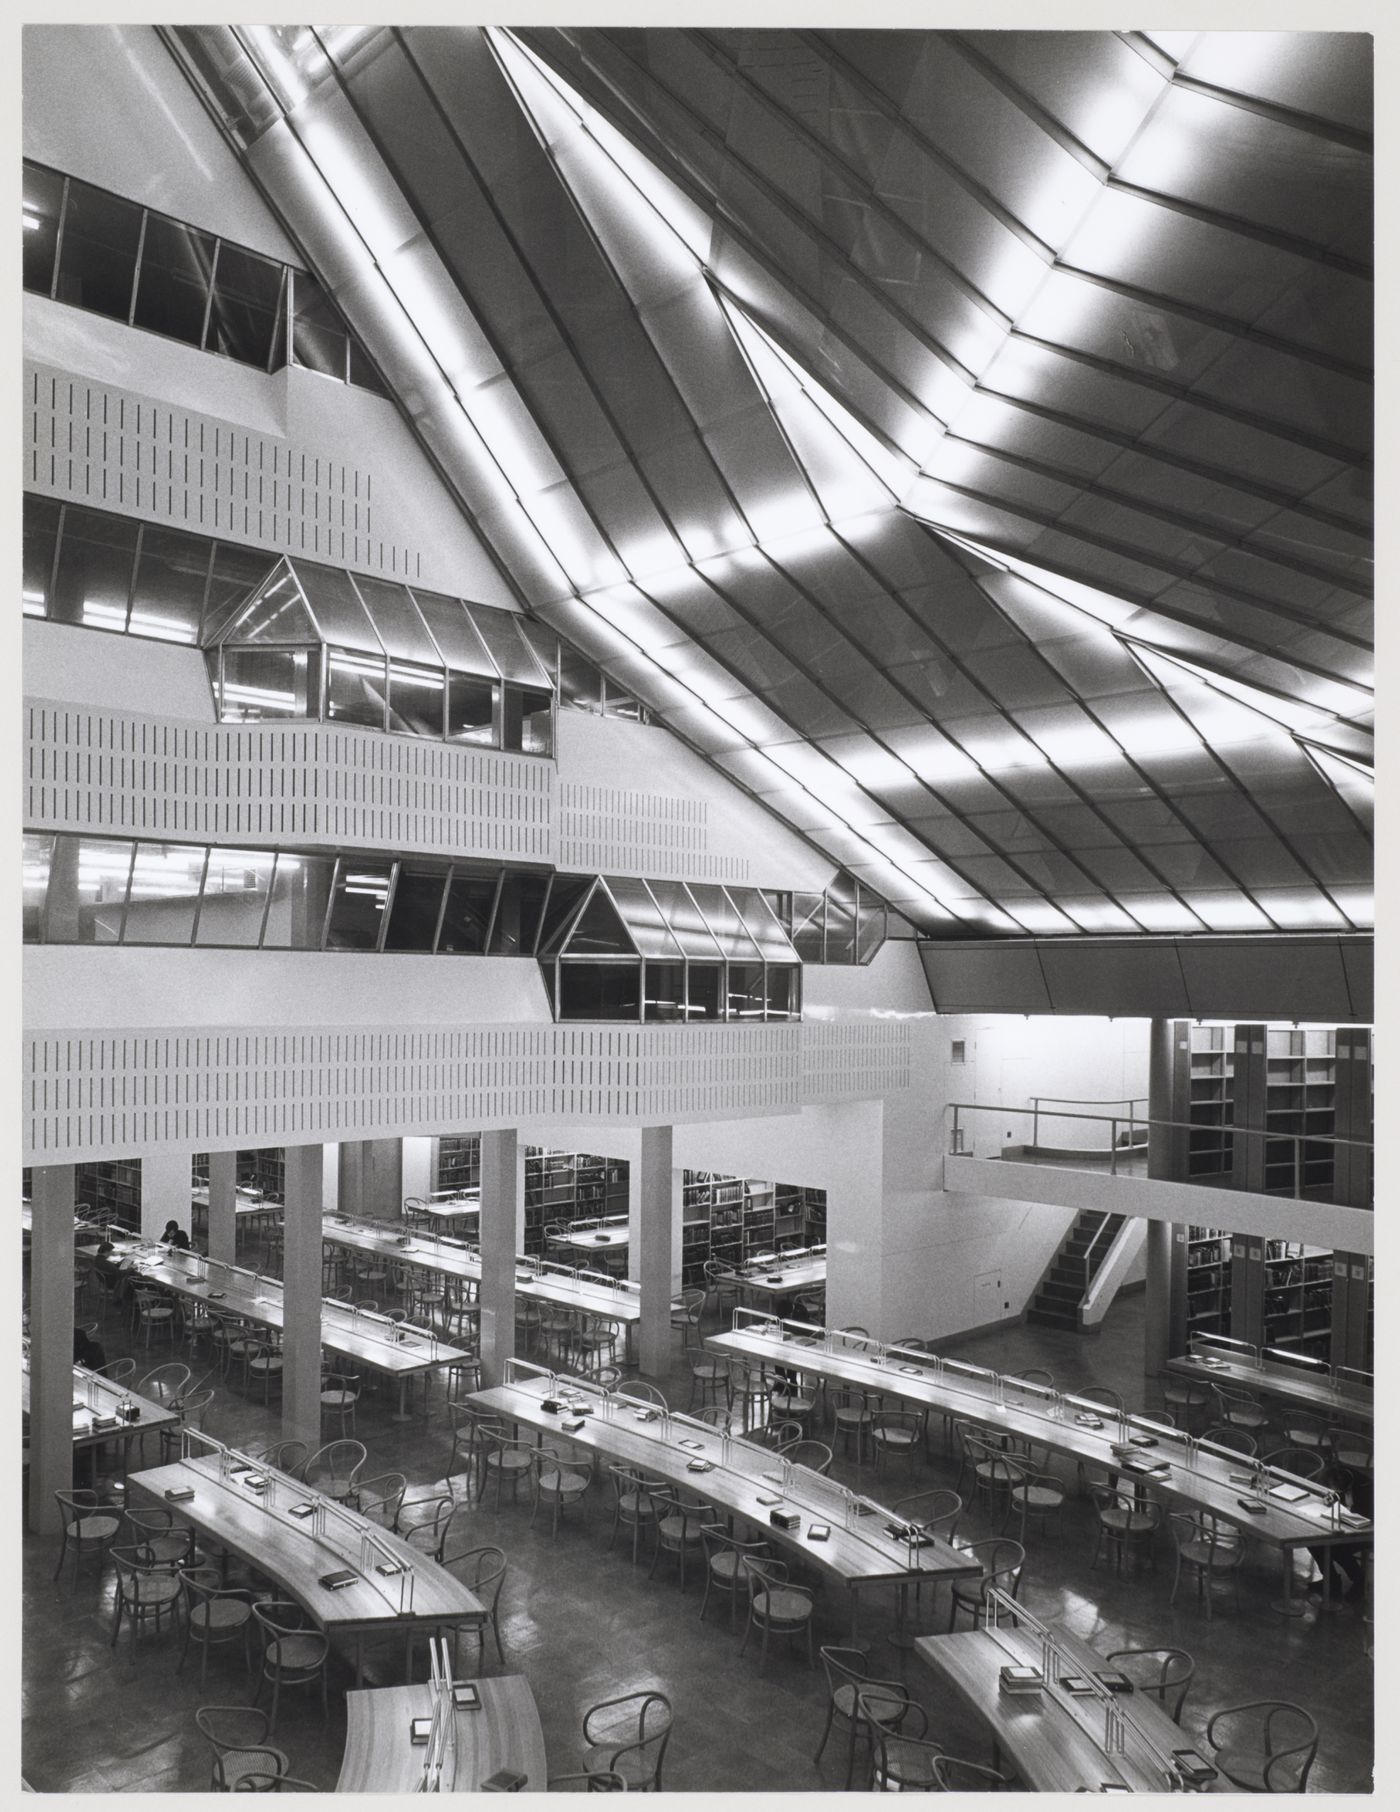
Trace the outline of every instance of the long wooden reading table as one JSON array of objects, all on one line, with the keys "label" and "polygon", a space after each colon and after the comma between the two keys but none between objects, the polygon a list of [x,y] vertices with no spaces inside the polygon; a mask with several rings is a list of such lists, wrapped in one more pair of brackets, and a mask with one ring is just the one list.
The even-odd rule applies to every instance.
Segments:
[{"label": "long wooden reading table", "polygon": [[[767,1537],[845,1586],[851,1594],[852,1637],[856,1632],[861,1587],[876,1584],[936,1583],[980,1574],[977,1560],[940,1538],[923,1537],[919,1546],[888,1532],[894,1512],[848,1493],[843,1486],[805,1467],[786,1464],[775,1453],[674,1412],[664,1413],[622,1393],[608,1394],[587,1381],[544,1373],[538,1367],[512,1360],[506,1384],[473,1394],[470,1400],[511,1422],[637,1468],[760,1528]],[[581,1416],[543,1408],[546,1399],[592,1406]],[[796,1512],[799,1525],[789,1531],[770,1522],[770,1511]],[[813,1527],[830,1529],[827,1538],[813,1540]]]},{"label": "long wooden reading table", "polygon": [[[1001,1670],[1008,1665],[1031,1668],[1043,1674],[1046,1646],[1036,1629],[1003,1623],[999,1626],[915,1639],[917,1657],[985,1721],[992,1733],[999,1753],[1010,1759],[1022,1788],[1040,1792],[1161,1791],[1180,1790],[1179,1782],[1171,1784],[1162,1760],[1193,1747],[1190,1735],[1175,1723],[1157,1699],[1136,1690],[1119,1699],[1130,1722],[1112,1748],[1108,1747],[1104,1696],[1090,1692],[1072,1692],[1057,1678],[1033,1692],[1014,1693],[1000,1689]],[[1103,1656],[1061,1626],[1051,1627],[1056,1670],[1078,1683],[1110,1669]],[[1210,1791],[1219,1779],[1200,1783]]]},{"label": "long wooden reading table", "polygon": [[[485,1613],[483,1602],[449,1571],[393,1533],[295,1479],[203,1437],[185,1436],[190,1457],[130,1475],[129,1490],[144,1494],[279,1585],[330,1636],[356,1637],[356,1684],[362,1677],[362,1638],[367,1632],[403,1630],[406,1658],[414,1635],[481,1620]],[[193,1497],[171,1500],[167,1494],[193,1488]],[[328,1584],[326,1579],[349,1574],[343,1585]]]},{"label": "long wooden reading table", "polygon": [[[122,1472],[126,1473],[131,1441],[145,1433],[162,1431],[180,1423],[178,1411],[129,1391],[88,1368],[75,1364],[73,1368],[72,1420],[74,1452],[112,1443],[120,1444],[122,1452]],[[27,1424],[30,1413],[31,1381],[28,1354],[22,1358],[22,1412]],[[134,1421],[121,1413],[124,1407],[137,1412]]]},{"label": "long wooden reading table", "polygon": [[[407,1233],[400,1225],[336,1216],[323,1221],[324,1241],[435,1272],[463,1282],[480,1283],[482,1272],[479,1250],[465,1242],[425,1231]],[[529,1300],[582,1310],[620,1323],[624,1328],[631,1358],[633,1332],[641,1316],[639,1287],[631,1281],[587,1273],[524,1256],[516,1257],[516,1294]]]},{"label": "long wooden reading table", "polygon": [[805,1291],[825,1288],[827,1273],[826,1248],[819,1248],[752,1259],[734,1271],[733,1276],[742,1293],[770,1301]]},{"label": "long wooden reading table", "polygon": [[[400,1420],[405,1417],[405,1394],[409,1382],[446,1367],[472,1360],[474,1355],[444,1342],[431,1330],[392,1322],[386,1317],[326,1298],[322,1300],[320,1345],[398,1382]],[[134,1258],[133,1274],[207,1306],[210,1310],[281,1331],[284,1325],[282,1281],[188,1252],[150,1246]]]},{"label": "long wooden reading table", "polygon": [[1138,1490],[1149,1488],[1171,1503],[1212,1514],[1281,1554],[1285,1596],[1275,1608],[1290,1616],[1302,1612],[1292,1595],[1292,1553],[1300,1547],[1369,1544],[1374,1530],[1366,1519],[1333,1516],[1327,1494],[1285,1473],[1266,1474],[1262,1498],[1253,1491],[1255,1463],[1141,1416],[1118,1417],[1104,1406],[960,1362],[759,1315],[738,1308],[733,1331],[706,1338],[710,1350],[818,1378],[975,1423],[1131,1481]]},{"label": "long wooden reading table", "polygon": [[1334,1381],[1326,1366],[1313,1374],[1262,1358],[1255,1361],[1212,1352],[1204,1345],[1195,1352],[1168,1360],[1168,1369],[1183,1378],[1207,1386],[1217,1383],[1256,1394],[1293,1402],[1321,1415],[1335,1415],[1371,1425],[1374,1421],[1374,1397],[1360,1386]]},{"label": "long wooden reading table", "polygon": [[[473,1680],[480,1702],[477,1707],[456,1709],[451,1779],[444,1773],[436,1788],[442,1792],[477,1792],[496,1772],[507,1770],[525,1777],[523,1791],[544,1792],[548,1780],[543,1732],[533,1691],[524,1675],[512,1674]],[[412,1720],[431,1717],[434,1687],[423,1684],[355,1691],[348,1693],[346,1745],[336,1792],[410,1793],[420,1790],[425,1749],[411,1741]]]}]

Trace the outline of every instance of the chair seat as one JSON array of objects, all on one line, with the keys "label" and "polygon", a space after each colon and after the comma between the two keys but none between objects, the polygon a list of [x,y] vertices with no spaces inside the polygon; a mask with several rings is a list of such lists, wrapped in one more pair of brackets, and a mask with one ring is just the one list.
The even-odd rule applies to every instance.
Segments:
[{"label": "chair seat", "polygon": [[225,1751],[221,1759],[222,1772],[225,1786],[232,1790],[239,1779],[250,1774],[267,1774],[273,1771],[271,1765],[275,1760],[276,1772],[284,1774],[290,1771],[290,1760],[279,1750],[265,1749],[231,1750]]},{"label": "chair seat", "polygon": [[731,1550],[725,1549],[713,1554],[708,1565],[711,1575],[720,1581],[729,1582],[736,1580],[739,1574],[739,1556]]},{"label": "chair seat", "polygon": [[898,1784],[911,1783],[936,1785],[932,1764],[933,1757],[929,1751],[912,1743],[904,1743],[897,1737],[885,1738],[885,1762],[888,1779]]},{"label": "chair seat", "polygon": [[1265,1766],[1268,1759],[1263,1753],[1226,1749],[1215,1750],[1211,1758],[1222,1774],[1234,1784],[1247,1790],[1261,1792],[1269,1790],[1265,1781]]},{"label": "chair seat", "polygon": [[797,1393],[788,1393],[780,1391],[774,1391],[769,1398],[774,1411],[785,1412],[797,1415],[802,1415],[812,1410],[814,1399]]},{"label": "chair seat", "polygon": [[194,1629],[230,1630],[248,1623],[252,1615],[251,1605],[245,1600],[233,1598],[219,1598],[195,1604],[191,1612],[191,1624]]},{"label": "chair seat", "polygon": [[649,1494],[642,1492],[626,1491],[621,1493],[618,1500],[621,1516],[625,1519],[645,1521],[655,1520],[655,1509]]},{"label": "chair seat", "polygon": [[[879,1694],[866,1691],[867,1712],[872,1721],[883,1725],[897,1720],[908,1704],[903,1698],[883,1698]],[[833,1701],[837,1712],[849,1719],[855,1716],[857,1689],[853,1683],[846,1683],[838,1686],[833,1694]]]},{"label": "chair seat", "polygon": [[880,1427],[873,1430],[873,1439],[879,1444],[896,1448],[909,1448],[914,1444],[915,1436],[913,1431],[903,1428],[888,1428]]},{"label": "chair seat", "polygon": [[1241,1559],[1241,1550],[1237,1547],[1216,1545],[1203,1541],[1191,1541],[1182,1544],[1180,1552],[1183,1559],[1196,1565],[1217,1572],[1228,1570],[1238,1565]]},{"label": "chair seat", "polygon": [[494,1467],[507,1474],[524,1470],[530,1466],[532,1460],[528,1454],[513,1450],[488,1452],[485,1457],[485,1463],[488,1468]]},{"label": "chair seat", "polygon": [[337,1389],[320,1392],[320,1401],[323,1406],[335,1408],[343,1408],[358,1401],[357,1393]]},{"label": "chair seat", "polygon": [[[1011,1493],[1013,1502],[1019,1505],[1024,1504],[1031,1509],[1059,1507],[1063,1502],[1063,1493],[1054,1487],[1040,1485],[1016,1486]],[[1139,1522],[1150,1519],[1135,1518]]]},{"label": "chair seat", "polygon": [[727,1362],[716,1359],[708,1359],[694,1362],[691,1367],[692,1376],[712,1381],[727,1376]]},{"label": "chair seat", "polygon": [[701,1540],[701,1529],[697,1523],[680,1515],[668,1515],[658,1523],[658,1531],[664,1544],[677,1545],[683,1542],[696,1546]]},{"label": "chair seat", "polygon": [[649,1763],[641,1762],[634,1756],[624,1754],[613,1760],[620,1745],[596,1745],[587,1750],[583,1758],[584,1771],[591,1774],[604,1773],[616,1773],[626,1780],[629,1788],[640,1786],[649,1779]]},{"label": "chair seat", "polygon": [[252,1358],[248,1363],[249,1371],[258,1375],[280,1373],[283,1368],[283,1358],[279,1355]]},{"label": "chair seat", "polygon": [[[1148,1513],[1130,1510],[1114,1505],[1100,1511],[1100,1519],[1104,1527],[1115,1532],[1130,1534],[1146,1532],[1154,1527],[1154,1518]],[[1201,1546],[1204,1550],[1205,1544],[1188,1544]]]},{"label": "chair seat", "polygon": [[324,1655],[324,1639],[318,1635],[293,1633],[275,1638],[269,1642],[267,1652],[269,1659],[282,1668],[297,1670],[316,1668],[320,1665]]},{"label": "chair seat", "polygon": [[565,1470],[550,1469],[540,1472],[539,1481],[541,1491],[550,1494],[566,1495],[584,1492],[587,1488],[589,1479],[587,1474]]},{"label": "chair seat", "polygon": [[1356,1470],[1370,1470],[1372,1465],[1372,1455],[1370,1451],[1347,1447],[1342,1443],[1335,1443],[1333,1450],[1338,1464]]},{"label": "chair seat", "polygon": [[1010,1467],[1003,1461],[995,1459],[980,1461],[975,1468],[975,1475],[982,1483],[1002,1485],[1007,1484],[1015,1475]]},{"label": "chair seat", "polygon": [[182,1590],[182,1583],[177,1573],[157,1573],[142,1574],[136,1593],[128,1599],[128,1604],[144,1610],[162,1607],[171,1603],[179,1596]]},{"label": "chair seat", "polygon": [[780,1622],[799,1624],[806,1621],[812,1614],[813,1602],[798,1592],[776,1586],[756,1595],[755,1608],[760,1616],[776,1624]]},{"label": "chair seat", "polygon": [[68,1538],[80,1541],[98,1541],[111,1539],[120,1528],[120,1517],[95,1513],[78,1517],[67,1524],[66,1531]]},{"label": "chair seat", "polygon": [[1258,1429],[1265,1426],[1268,1419],[1266,1413],[1261,1409],[1231,1409],[1227,1414],[1226,1419],[1230,1425],[1248,1430]]}]

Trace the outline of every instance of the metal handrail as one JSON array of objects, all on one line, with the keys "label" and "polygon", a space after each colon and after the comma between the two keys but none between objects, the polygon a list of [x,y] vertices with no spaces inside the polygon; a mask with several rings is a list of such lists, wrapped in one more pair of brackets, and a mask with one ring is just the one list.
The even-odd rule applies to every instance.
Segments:
[{"label": "metal handrail", "polygon": [[[960,1118],[961,1113],[994,1113],[998,1115],[1031,1115],[1035,1127],[1042,1112],[1051,1117],[1107,1123],[1110,1127],[1110,1142],[1108,1148],[1110,1174],[1116,1175],[1116,1162],[1120,1149],[1117,1143],[1117,1129],[1126,1117],[1119,1115],[1071,1114],[1037,1108],[1013,1107],[995,1103],[954,1103],[945,1104],[952,1114],[950,1155],[967,1155],[963,1144],[964,1130]],[[1375,1150],[1372,1142],[1317,1133],[1293,1133],[1264,1128],[1232,1125],[1221,1129],[1238,1138],[1257,1138],[1278,1143],[1291,1142],[1294,1154],[1293,1173],[1295,1199],[1301,1197],[1303,1168],[1302,1149],[1305,1144],[1325,1144],[1370,1153]],[[1126,1119],[1130,1134],[1137,1125],[1198,1133],[1202,1128],[1197,1123],[1134,1115],[1130,1112]]]},{"label": "metal handrail", "polygon": [[[1031,1147],[1039,1147],[1039,1119],[1041,1102],[1046,1101],[1065,1106],[1107,1106],[1126,1103],[1130,1117],[1129,1145],[1132,1143],[1132,1127],[1136,1117],[1135,1110],[1140,1103],[1147,1104],[1148,1097],[1071,1098],[1039,1094],[1031,1096],[1033,1120]],[[1058,1115],[1051,1108],[1049,1117],[1094,1118],[1095,1116],[1072,1116]]]},{"label": "metal handrail", "polygon": [[1099,1240],[1108,1227],[1111,1216],[1108,1211],[1103,1211],[1103,1217],[1082,1257],[1083,1275],[1083,1281],[1086,1291],[1091,1280],[1090,1258]]}]

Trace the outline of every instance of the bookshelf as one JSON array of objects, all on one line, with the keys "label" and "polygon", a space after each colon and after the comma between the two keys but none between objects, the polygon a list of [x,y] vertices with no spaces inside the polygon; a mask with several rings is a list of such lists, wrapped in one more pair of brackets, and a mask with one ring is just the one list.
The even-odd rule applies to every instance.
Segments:
[{"label": "bookshelf", "polygon": [[682,1288],[700,1288],[706,1284],[704,1265],[711,1258],[736,1267],[758,1252],[773,1251],[781,1240],[807,1245],[825,1237],[826,1192],[759,1179],[688,1170],[683,1174],[681,1276]]},{"label": "bookshelf", "polygon": [[1230,1236],[1213,1229],[1193,1226],[1188,1229],[1185,1270],[1186,1336],[1211,1334],[1229,1337],[1231,1333],[1232,1281]]},{"label": "bookshelf", "polygon": [[1269,1029],[1267,1033],[1264,1120],[1265,1125],[1263,1191],[1330,1200],[1334,1181],[1334,1149],[1329,1143],[1308,1141],[1308,1133],[1329,1138],[1335,1133],[1335,1033],[1329,1029]]},{"label": "bookshelf", "polygon": [[1278,1240],[1268,1240],[1264,1262],[1263,1344],[1326,1360],[1330,1355],[1332,1336],[1333,1252]]},{"label": "bookshelf", "polygon": [[132,1159],[84,1164],[75,1167],[75,1200],[128,1229],[139,1232],[141,1225],[141,1160]]},{"label": "bookshelf", "polygon": [[1234,1051],[1227,1039],[1229,1027],[1190,1026],[1186,1052],[1185,1113],[1175,1116],[1188,1120],[1186,1163],[1187,1180],[1205,1182],[1228,1177],[1232,1171],[1234,1141],[1230,1130],[1234,1117]]},{"label": "bookshelf", "polygon": [[463,1191],[479,1188],[480,1178],[480,1134],[443,1137],[438,1143],[434,1190],[443,1193]]},{"label": "bookshelf", "polygon": [[545,1224],[626,1216],[629,1206],[629,1166],[627,1161],[593,1154],[552,1151],[536,1147],[525,1148],[525,1253],[536,1257],[546,1254]]}]

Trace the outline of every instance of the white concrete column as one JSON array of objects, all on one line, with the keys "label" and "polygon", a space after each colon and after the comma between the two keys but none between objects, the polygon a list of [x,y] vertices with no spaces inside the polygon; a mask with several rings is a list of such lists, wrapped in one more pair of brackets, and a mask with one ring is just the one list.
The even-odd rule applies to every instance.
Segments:
[{"label": "white concrete column", "polygon": [[364,1181],[366,1141],[346,1140],[338,1145],[338,1210],[352,1217],[366,1214]]},{"label": "white concrete column", "polygon": [[885,1248],[902,1234],[907,1205],[900,1193],[886,1190],[884,1127],[880,1101],[834,1105],[823,1111],[830,1121],[829,1147],[835,1160],[827,1171],[827,1255],[826,1320],[828,1327],[863,1326],[876,1338],[891,1338],[909,1330],[886,1327]]},{"label": "white concrete column", "polygon": [[515,1353],[515,1259],[523,1244],[524,1150],[517,1129],[504,1129],[481,1134],[481,1185],[480,1246],[482,1270],[480,1289],[480,1343],[482,1384],[488,1389],[504,1381],[506,1361]]},{"label": "white concrete column", "polygon": [[283,1340],[283,1438],[305,1441],[312,1451],[321,1444],[320,1408],[323,1148],[318,1144],[285,1148],[284,1319]]},{"label": "white concrete column", "polygon": [[192,1225],[192,1153],[186,1150],[145,1155],[141,1161],[141,1230],[144,1238],[158,1240],[167,1222],[173,1219],[188,1235]]},{"label": "white concrete column", "polygon": [[[635,1195],[629,1192],[629,1216],[633,1246],[639,1247],[637,1276],[640,1286],[639,1364],[644,1374],[664,1375],[670,1352],[670,1306],[679,1266],[680,1171],[673,1163],[673,1128],[669,1126],[643,1127],[641,1134],[641,1155],[635,1167],[640,1183]],[[631,1220],[635,1205],[637,1220]]]},{"label": "white concrete column", "polygon": [[405,1137],[402,1141],[401,1170],[401,1200],[411,1197],[427,1200],[435,1185],[437,1140],[425,1137]]},{"label": "white concrete column", "polygon": [[57,1534],[63,1522],[52,1492],[71,1488],[73,1475],[73,1326],[75,1170],[73,1166],[36,1166],[32,1172],[32,1222],[30,1292],[30,1457],[28,1519],[30,1530]]},{"label": "white concrete column", "polygon": [[334,1141],[322,1145],[322,1205],[325,1213],[333,1214],[339,1211],[340,1188],[340,1145]]},{"label": "white concrete column", "polygon": [[207,1221],[207,1251],[210,1258],[231,1263],[236,1261],[237,1226],[235,1208],[236,1200],[237,1151],[231,1150],[209,1153],[209,1201]]},{"label": "white concrete column", "polygon": [[[1144,1375],[1154,1378],[1170,1358],[1171,1322],[1172,1224],[1148,1220],[1146,1232],[1146,1288],[1144,1334]],[[1171,1180],[1173,1134],[1167,1126],[1155,1123],[1171,1120],[1173,1107],[1174,1021],[1154,1017],[1149,1032],[1149,1112],[1148,1178]]]}]

